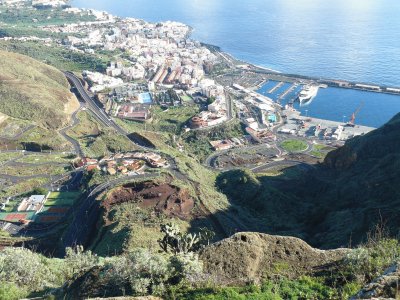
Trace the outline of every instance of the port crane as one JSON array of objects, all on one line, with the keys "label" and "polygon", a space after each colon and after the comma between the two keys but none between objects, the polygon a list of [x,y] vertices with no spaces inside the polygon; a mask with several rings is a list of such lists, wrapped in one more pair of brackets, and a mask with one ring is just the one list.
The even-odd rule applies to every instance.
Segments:
[{"label": "port crane", "polygon": [[349,126],[354,127],[355,125],[355,120],[357,115],[364,105],[364,103],[361,103],[359,107],[353,112],[349,121],[347,124]]}]

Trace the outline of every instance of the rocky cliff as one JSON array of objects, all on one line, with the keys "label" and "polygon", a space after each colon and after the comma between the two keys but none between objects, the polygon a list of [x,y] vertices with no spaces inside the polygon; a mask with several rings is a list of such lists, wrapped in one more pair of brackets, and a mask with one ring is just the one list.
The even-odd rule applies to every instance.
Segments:
[{"label": "rocky cliff", "polygon": [[201,258],[204,263],[205,271],[211,275],[216,281],[226,284],[242,284],[252,282],[260,282],[264,279],[270,277],[283,275],[295,278],[301,275],[314,273],[328,268],[342,259],[349,249],[341,249],[325,251],[313,248],[303,241],[297,238],[291,237],[275,236],[258,233],[243,232],[235,234],[231,237],[214,244],[204,249],[201,254]]}]

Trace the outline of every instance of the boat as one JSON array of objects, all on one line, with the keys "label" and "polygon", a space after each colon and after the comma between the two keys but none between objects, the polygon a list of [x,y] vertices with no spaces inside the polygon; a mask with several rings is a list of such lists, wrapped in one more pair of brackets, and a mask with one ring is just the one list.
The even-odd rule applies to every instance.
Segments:
[{"label": "boat", "polygon": [[315,85],[306,85],[299,94],[298,97],[298,99],[301,105],[310,103],[313,98],[317,95],[319,88],[319,86]]}]

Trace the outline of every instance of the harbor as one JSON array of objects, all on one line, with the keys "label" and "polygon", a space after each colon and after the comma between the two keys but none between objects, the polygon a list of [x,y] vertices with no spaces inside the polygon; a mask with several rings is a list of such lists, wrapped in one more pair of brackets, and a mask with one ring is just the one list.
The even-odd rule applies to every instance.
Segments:
[{"label": "harbor", "polygon": [[277,129],[277,133],[297,136],[318,141],[324,141],[327,143],[342,144],[347,140],[354,137],[366,134],[376,128],[359,125],[354,125],[348,122],[339,122],[305,116],[301,115],[300,112],[289,109],[282,111],[282,116],[284,116],[284,124]]},{"label": "harbor", "polygon": [[[302,111],[295,109],[293,104],[289,104],[281,105],[277,102],[261,93],[253,91],[236,84],[232,85],[237,92],[237,95],[241,95],[243,100],[237,101],[235,103],[239,110],[238,117],[250,128],[248,132],[268,133],[264,141],[270,141],[273,132],[279,139],[290,136],[326,144],[342,145],[347,140],[356,136],[363,135],[375,129],[375,127],[359,125],[357,121],[359,114],[363,107],[363,104],[359,105],[355,110],[349,113],[349,117],[343,117],[341,121],[332,120],[315,117],[309,114],[309,110]],[[272,85],[275,93],[279,93],[275,87],[279,85],[286,95],[291,94],[291,101],[296,101],[299,106],[298,94],[307,89],[296,84],[289,84],[289,87],[284,87],[282,83],[269,82],[267,87],[264,88],[267,92],[272,90],[267,88]],[[312,103],[314,95],[309,94]]]},{"label": "harbor", "polygon": [[249,65],[248,70],[257,73],[266,75],[266,79],[283,82],[301,82],[308,83],[312,82],[329,86],[330,87],[336,87],[340,88],[353,89],[378,93],[383,93],[387,94],[400,95],[400,87],[396,86],[392,86],[382,85],[374,83],[356,82],[343,80],[339,79],[331,79],[319,77],[314,77],[295,74],[290,74],[277,72],[251,65]]}]

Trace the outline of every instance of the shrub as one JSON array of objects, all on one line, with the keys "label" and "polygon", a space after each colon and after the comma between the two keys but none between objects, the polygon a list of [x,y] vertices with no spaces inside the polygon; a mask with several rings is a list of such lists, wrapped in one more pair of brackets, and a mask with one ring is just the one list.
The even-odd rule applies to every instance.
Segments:
[{"label": "shrub", "polygon": [[52,285],[52,283],[55,279],[53,274],[49,270],[45,261],[44,257],[34,253],[29,250],[22,248],[6,248],[0,252],[0,282],[7,282],[15,284],[19,287],[23,287],[30,291],[39,291],[47,287]]},{"label": "shrub", "polygon": [[195,283],[202,279],[203,271],[203,263],[199,259],[198,255],[192,252],[189,253],[176,255],[171,258],[171,263],[174,269],[175,275],[175,279],[179,281],[186,280],[191,283]]},{"label": "shrub", "polygon": [[160,295],[164,293],[165,285],[171,277],[173,273],[171,265],[166,257],[158,254],[154,254],[145,249],[138,249],[123,256],[114,258],[105,266],[107,277],[107,282],[119,287],[123,287],[129,285],[134,295],[144,295],[153,294]]},{"label": "shrub", "polygon": [[0,300],[17,300],[23,298],[27,296],[27,292],[25,290],[20,288],[15,284],[14,283],[0,282]]},{"label": "shrub", "polygon": [[99,258],[94,254],[90,250],[85,252],[82,246],[77,246],[74,248],[69,248],[71,247],[66,248],[65,266],[64,270],[67,278],[72,278],[83,271],[87,270],[99,264]]},{"label": "shrub", "polygon": [[393,239],[383,238],[384,239],[370,241],[369,243],[353,250],[346,256],[344,263],[344,272],[351,275],[354,278],[361,282],[368,282],[380,275],[383,271],[400,258],[400,244],[398,240]]}]

